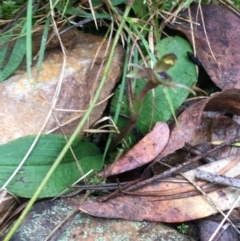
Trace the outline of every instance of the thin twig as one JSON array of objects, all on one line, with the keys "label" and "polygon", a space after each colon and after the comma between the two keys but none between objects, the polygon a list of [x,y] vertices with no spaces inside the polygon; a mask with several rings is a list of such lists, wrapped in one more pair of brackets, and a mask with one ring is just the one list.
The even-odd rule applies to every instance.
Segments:
[{"label": "thin twig", "polygon": [[[115,197],[119,195],[122,192],[119,190],[117,190],[113,192],[106,196],[102,197],[98,199],[99,202],[103,202],[107,200]],[[143,179],[141,178],[138,179],[133,181],[131,181],[129,182],[121,188],[121,190],[125,190],[134,185]]]},{"label": "thin twig", "polygon": [[[131,183],[128,183],[126,186],[122,187],[122,190],[127,192],[135,190],[141,187],[149,184],[153,182],[158,181],[163,178],[167,177],[178,171],[184,167],[197,161],[203,158],[203,157],[213,153],[214,152],[220,149],[228,146],[237,141],[236,140],[235,138],[234,140],[230,140],[229,142],[222,143],[221,145],[217,146],[210,150],[200,155],[190,159],[187,161],[172,168],[171,169],[164,172],[149,179],[145,180],[142,178],[136,180]],[[111,193],[111,194],[101,198],[98,200],[101,202],[105,201],[109,199],[117,196],[121,193],[120,190],[116,190],[115,192]]]},{"label": "thin twig", "polygon": [[[229,220],[229,218],[228,218],[231,213],[235,207],[236,207],[240,200],[240,196],[239,196],[231,208],[225,216],[224,214],[224,217],[222,221],[221,222],[218,227],[212,235],[210,239],[208,240],[210,241],[214,240],[214,239],[216,235],[219,231],[221,227],[222,227],[226,220]],[[229,222],[231,223],[233,227],[238,233],[239,235],[239,231],[231,221]]]},{"label": "thin twig", "polygon": [[[221,213],[228,222],[231,223],[231,224],[235,230],[239,233],[239,232],[232,222],[228,217],[230,215],[225,215],[224,213],[212,199],[209,195],[207,195],[197,183],[193,180],[187,177],[186,175],[182,174],[182,176],[188,180],[200,193],[202,193],[204,197],[213,208],[216,209],[217,212]],[[212,240],[211,238],[210,240]]]},{"label": "thin twig", "polygon": [[[15,25],[19,18],[26,12],[27,8],[27,3],[26,3],[16,16],[0,31],[0,34],[2,34],[7,31],[14,25]],[[33,4],[35,4],[34,2]]]},{"label": "thin twig", "polygon": [[127,184],[128,183],[130,182],[123,182],[121,183],[111,183],[101,184],[93,185],[95,184],[87,185],[73,185],[67,186],[70,188],[77,188],[83,190],[115,190],[122,186]]},{"label": "thin twig", "polygon": [[197,170],[196,175],[195,173],[195,178],[202,180],[204,180],[212,183],[213,182],[219,184],[233,187],[240,188],[240,180],[236,178],[233,178],[225,176],[219,175],[212,173],[200,170]]}]

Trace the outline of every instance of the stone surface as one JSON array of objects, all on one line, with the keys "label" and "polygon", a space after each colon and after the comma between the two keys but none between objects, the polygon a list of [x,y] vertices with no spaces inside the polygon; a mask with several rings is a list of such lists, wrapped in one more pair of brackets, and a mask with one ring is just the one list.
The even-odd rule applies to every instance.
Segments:
[{"label": "stone surface", "polygon": [[[43,63],[37,84],[35,81],[37,74],[37,66],[32,67],[32,79],[29,81],[27,77],[27,73],[13,76],[0,84],[0,99],[1,103],[0,110],[1,115],[0,122],[0,145],[20,137],[38,133],[44,122],[49,112],[56,88],[59,82],[62,68],[63,58],[62,52],[55,40],[50,43],[50,47],[46,52],[46,57]],[[98,76],[98,71],[102,62],[106,60],[105,53],[107,46],[107,42],[103,42],[103,38],[80,32],[72,31],[63,36],[64,42],[67,48],[67,53],[66,66],[64,70],[63,78],[57,103],[54,109],[75,110],[79,110],[74,112],[60,111],[53,110],[61,126],[73,118],[78,119],[62,127],[65,134],[72,134],[78,123],[80,118],[84,115],[84,110],[87,110],[95,93],[101,79],[103,70]],[[121,74],[124,53],[124,49],[119,45],[116,50],[114,59],[107,80],[100,97],[99,101],[104,100],[111,92]],[[87,123],[86,129],[100,118],[108,102],[106,101],[95,108]],[[44,134],[55,130],[55,133],[62,133],[60,129],[54,129],[58,126],[53,114],[45,127]]]},{"label": "stone surface", "polygon": [[[80,241],[84,240],[95,241],[99,240],[106,241],[117,241],[121,240],[128,241],[164,240],[169,241],[185,241],[194,240],[179,233],[175,230],[165,225],[159,223],[155,225],[151,226],[151,223],[143,222],[136,222],[117,219],[103,219],[94,217],[78,212],[75,217],[56,231],[54,235],[54,240],[63,241]],[[68,198],[51,201],[42,201],[36,204],[25,219],[20,229],[16,232],[11,241],[30,241],[34,240],[43,241],[60,222],[64,220],[73,210],[71,203],[80,201],[80,197],[71,197],[73,198]],[[143,227],[147,227],[145,231],[139,232]]]}]

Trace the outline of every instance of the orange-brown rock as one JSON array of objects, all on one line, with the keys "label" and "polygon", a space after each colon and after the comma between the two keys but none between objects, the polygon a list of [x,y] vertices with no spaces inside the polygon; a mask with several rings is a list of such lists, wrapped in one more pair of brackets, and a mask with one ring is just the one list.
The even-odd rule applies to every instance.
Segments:
[{"label": "orange-brown rock", "polygon": [[[63,55],[60,48],[56,48],[47,51],[37,83],[35,81],[37,74],[37,66],[32,67],[32,77],[30,81],[28,80],[27,73],[13,76],[0,84],[0,99],[1,103],[0,110],[1,115],[0,122],[0,144],[8,142],[16,138],[33,134],[37,134],[42,126],[51,108],[51,104],[54,98],[55,91],[60,79],[63,62]],[[64,70],[63,79],[58,100],[53,112],[55,116],[51,116],[44,130],[44,134],[54,129],[54,133],[62,133],[58,126],[55,117],[57,118],[65,134],[72,134],[84,112],[79,112],[80,110],[84,111],[88,108],[95,93],[101,79],[103,70],[99,76],[98,74],[102,61],[106,62],[105,51],[107,47],[107,42],[103,43],[103,38],[80,32],[74,32],[74,42],[67,51],[66,65]],[[121,74],[124,52],[123,47],[119,46],[116,49],[115,55],[107,80],[100,97],[99,101],[104,100],[112,91]],[[106,101],[96,107],[90,117],[86,127],[90,126],[100,118],[108,102]],[[78,119],[66,125],[63,125],[74,117]],[[56,109],[61,109],[66,111],[57,111]],[[65,110],[79,110],[71,112]],[[100,52],[97,51],[101,45]],[[96,62],[94,59],[97,53]]]}]

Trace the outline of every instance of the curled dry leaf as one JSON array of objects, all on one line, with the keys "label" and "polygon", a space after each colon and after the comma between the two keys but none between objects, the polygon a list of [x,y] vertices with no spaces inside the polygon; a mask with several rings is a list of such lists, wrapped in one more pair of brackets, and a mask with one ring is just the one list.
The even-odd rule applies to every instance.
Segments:
[{"label": "curled dry leaf", "polygon": [[[175,222],[183,222],[198,219],[217,213],[218,211],[192,184],[187,182],[185,178],[180,176],[175,178],[169,178],[149,184],[137,189],[130,195],[122,193],[120,196],[102,203],[98,202],[97,200],[87,201],[79,205],[78,208],[82,211],[90,214],[96,216],[108,218],[120,218],[130,220],[136,220],[141,221],[145,220],[152,221]],[[209,184],[205,182],[200,181],[196,183],[203,190],[219,209],[224,210],[230,209],[240,194],[240,190],[236,188],[217,186],[213,184]],[[234,177],[240,174],[240,156],[232,156],[232,157],[208,164],[201,167],[198,169],[214,173],[223,174],[230,177]],[[186,178],[194,180],[196,169],[185,173]]]},{"label": "curled dry leaf", "polygon": [[[199,144],[205,142],[209,135],[206,131],[205,124],[203,124],[203,112],[208,111],[212,111],[224,113],[230,113],[236,115],[240,115],[240,89],[228,89],[221,92],[213,94],[210,98],[196,103],[192,105],[188,108],[179,116],[178,120],[178,124],[173,129],[170,134],[169,140],[166,146],[162,152],[156,157],[154,161],[160,160],[166,156],[183,147],[184,147],[185,143],[190,143],[193,145]],[[221,118],[215,120],[211,127],[213,135],[212,136],[212,140],[229,140],[234,138],[233,134],[237,135],[238,133],[237,123],[227,118],[222,115]],[[219,136],[224,129],[226,133],[224,137]],[[219,155],[219,159],[227,156],[225,155]],[[222,126],[221,131],[220,131],[220,122]],[[229,131],[225,129],[229,127]],[[225,148],[225,154],[227,151]],[[219,134],[216,132],[219,131]]]},{"label": "curled dry leaf", "polygon": [[169,126],[165,123],[157,122],[152,131],[150,132],[142,139],[131,149],[113,164],[107,167],[104,171],[99,174],[101,176],[108,176],[118,174],[130,170],[134,169],[150,162],[160,153],[168,142],[169,134]]},{"label": "curled dry leaf", "polygon": [[204,109],[204,111],[215,111],[229,113],[236,115],[240,115],[240,104],[239,106],[240,100],[240,89],[235,89],[230,89],[220,92],[213,94],[206,105]]},{"label": "curled dry leaf", "polygon": [[[240,68],[238,67],[240,64],[240,56],[239,45],[240,31],[239,27],[240,23],[240,18],[230,11],[219,5],[209,4],[201,5],[203,15],[203,19],[201,15],[201,10],[197,7],[200,5],[194,5],[190,7],[194,33],[195,43],[197,55],[205,69],[215,84],[222,89],[236,88],[240,88]],[[185,34],[191,42],[192,40],[190,24],[188,22],[178,19],[178,23],[167,25],[171,28],[177,29]],[[182,13],[182,17],[189,18],[187,9]],[[213,54],[210,52],[209,43]],[[204,26],[205,24],[206,34],[204,32]],[[213,55],[214,55],[216,60],[215,61]],[[204,22],[201,20],[204,19]]]},{"label": "curled dry leaf", "polygon": [[6,189],[1,189],[0,192],[0,233],[4,233],[2,232],[7,228],[6,221],[11,214],[13,213],[17,206],[17,198],[12,195],[9,193],[8,193]]},{"label": "curled dry leaf", "polygon": [[[235,139],[239,139],[239,132],[240,128],[239,123],[236,116],[230,118],[224,114],[226,113],[239,116],[240,114],[240,109],[239,105],[240,101],[240,89],[229,89],[227,90],[213,94],[207,103],[204,108],[204,114],[202,120],[201,126],[199,126],[198,130],[193,140],[191,140],[190,144],[195,145],[204,143],[203,139],[205,138],[205,142],[210,141],[229,141]],[[232,146],[228,146],[218,151],[211,155],[215,160],[222,159],[231,155],[235,155],[240,153],[239,148]]]},{"label": "curled dry leaf", "polygon": [[171,132],[168,143],[167,144],[163,151],[156,157],[154,161],[156,161],[160,160],[164,157],[183,147],[184,147],[185,143],[190,142],[195,134],[201,122],[201,116],[204,108],[208,100],[204,100],[192,105],[183,112],[178,119],[177,123],[178,123],[173,129]]},{"label": "curled dry leaf", "polygon": [[[198,132],[197,131],[196,136],[194,142],[191,141],[190,144],[194,146],[194,145],[198,145],[197,149],[203,153],[205,152],[204,148],[206,147],[206,150],[212,148],[212,145],[204,145],[204,143],[215,142],[223,141],[230,142],[234,139],[237,139],[239,136],[239,124],[232,119],[226,116],[220,114],[216,114],[213,118],[204,117],[201,125]],[[216,160],[222,159],[232,155],[240,154],[240,149],[236,147],[230,145],[223,148],[222,148],[217,151],[216,151],[208,156],[213,158]],[[198,141],[201,140],[201,142]],[[197,140],[198,142],[195,141]]]}]

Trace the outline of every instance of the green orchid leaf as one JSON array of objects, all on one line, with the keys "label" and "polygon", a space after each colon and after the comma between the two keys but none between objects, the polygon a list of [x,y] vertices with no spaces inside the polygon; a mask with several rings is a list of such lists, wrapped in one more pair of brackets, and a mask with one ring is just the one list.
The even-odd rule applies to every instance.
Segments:
[{"label": "green orchid leaf", "polygon": [[[41,182],[65,145],[66,141],[62,135],[42,135],[34,148],[34,149],[20,170],[6,188],[13,194],[21,197],[30,198],[34,193]],[[69,149],[62,161],[53,174],[45,187],[39,196],[40,198],[53,197],[59,194],[66,189],[68,185],[72,184],[81,177],[81,173],[72,154]],[[27,136],[29,137],[20,138],[6,144],[0,145],[0,183],[1,187],[5,183],[15,170],[33,142],[36,136]],[[103,160],[102,155],[96,146],[89,142],[84,142],[79,138],[77,138],[72,145],[72,149],[83,172],[86,173],[92,169],[96,171],[101,170],[103,166]]]}]

